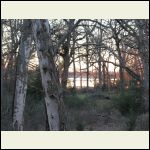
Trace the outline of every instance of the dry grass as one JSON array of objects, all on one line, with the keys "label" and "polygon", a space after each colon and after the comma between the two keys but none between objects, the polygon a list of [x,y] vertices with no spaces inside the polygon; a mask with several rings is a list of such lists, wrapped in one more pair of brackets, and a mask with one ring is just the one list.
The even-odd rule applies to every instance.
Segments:
[{"label": "dry grass", "polygon": [[[92,131],[116,131],[127,130],[127,123],[128,119],[126,117],[122,116],[120,112],[113,108],[113,105],[111,100],[105,99],[101,99],[96,96],[91,98],[91,96],[85,95],[78,95],[78,99],[80,99],[80,96],[81,96],[82,101],[85,101],[84,102],[80,108],[78,107],[74,108],[68,107],[67,112],[68,110],[68,123],[70,128],[67,130],[71,130],[73,131],[77,130]],[[77,98],[73,97],[68,98],[72,100],[75,101],[76,101],[76,99]],[[77,104],[78,103],[82,102],[79,100],[77,100]]]},{"label": "dry grass", "polygon": [[149,129],[149,113],[145,113],[140,115],[139,115],[136,120],[136,125],[134,130],[137,131],[148,131]]}]

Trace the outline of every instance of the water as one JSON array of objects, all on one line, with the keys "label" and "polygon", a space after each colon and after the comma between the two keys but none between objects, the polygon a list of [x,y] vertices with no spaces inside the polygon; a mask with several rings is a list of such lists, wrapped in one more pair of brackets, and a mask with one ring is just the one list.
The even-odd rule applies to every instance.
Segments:
[{"label": "water", "polygon": [[[68,82],[67,86],[69,86],[73,87],[74,83],[74,78],[70,77],[68,78]],[[84,78],[83,76],[82,81],[82,87],[87,87],[87,82],[87,78]],[[89,83],[89,87],[94,87],[94,78],[89,78],[89,82],[88,83]],[[80,81],[81,83],[80,79],[81,80],[78,76],[76,79],[76,87],[80,87]],[[98,83],[98,79],[96,79],[96,83]]]}]

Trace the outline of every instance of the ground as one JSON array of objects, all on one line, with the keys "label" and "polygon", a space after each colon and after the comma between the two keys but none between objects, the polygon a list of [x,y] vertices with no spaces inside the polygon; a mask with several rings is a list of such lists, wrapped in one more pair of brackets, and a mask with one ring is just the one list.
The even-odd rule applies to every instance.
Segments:
[{"label": "ground", "polygon": [[[68,121],[70,125],[70,130],[74,130],[97,131],[114,131],[127,130],[127,124],[126,126],[127,118],[123,117],[117,110],[113,108],[113,104],[112,103],[111,98],[107,99],[108,97],[101,96],[90,94],[79,94],[75,97],[79,97],[78,98],[76,106],[73,103],[71,107],[69,104],[65,104],[70,106],[68,108],[67,106],[68,114]],[[74,96],[70,96],[68,99],[68,101],[75,101],[75,100]],[[70,103],[72,102],[67,102]]]},{"label": "ground", "polygon": [[[117,131],[140,130],[149,130],[149,113],[139,114],[135,117],[122,115],[120,111],[114,107],[114,104],[112,99],[114,95],[117,95],[117,93],[111,92],[102,92],[104,91],[99,92],[95,91],[96,92],[85,92],[73,93],[69,94],[64,98],[66,114],[67,116],[67,130],[72,131]],[[44,99],[40,98],[43,96],[36,95],[34,94],[28,93],[27,97],[25,110],[24,117],[24,130],[27,131],[44,131],[46,128],[46,119],[45,112]],[[4,99],[2,99],[6,102],[1,104],[3,104],[1,111],[2,111],[1,128],[2,131],[7,131],[12,130],[11,122],[12,120],[12,101],[11,103],[12,96],[8,95],[6,95]],[[9,105],[5,106],[9,103]]]}]

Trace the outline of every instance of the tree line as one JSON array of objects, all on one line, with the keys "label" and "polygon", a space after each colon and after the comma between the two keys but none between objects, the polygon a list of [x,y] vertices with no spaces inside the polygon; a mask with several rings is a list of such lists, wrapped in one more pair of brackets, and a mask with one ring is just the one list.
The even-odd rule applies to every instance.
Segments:
[{"label": "tree line", "polygon": [[[39,66],[45,102],[48,127],[48,130],[54,131],[62,130],[66,130],[67,123],[66,125],[67,116],[65,112],[64,98],[66,94],[69,69],[70,65],[73,64],[74,80],[74,88],[76,88],[76,68],[79,67],[80,74],[82,74],[82,60],[86,65],[86,72],[87,88],[89,88],[89,81],[90,67],[94,67],[98,73],[98,85],[99,89],[107,87],[110,83],[109,70],[109,64],[114,64],[114,73],[116,73],[115,68],[119,67],[119,91],[123,94],[125,90],[125,72],[133,79],[137,82],[139,82],[142,89],[142,102],[144,111],[149,111],[149,20],[139,19],[140,20],[128,19],[110,19],[106,20],[102,19],[60,19],[62,20],[54,19],[50,20],[46,19],[1,19],[1,37],[2,41],[1,62],[1,92],[3,95],[5,83],[8,83],[13,94],[13,110],[12,114],[13,118],[12,122],[13,126],[13,130],[19,131],[23,130],[24,122],[24,111],[26,99],[28,78],[28,70],[31,58],[35,58],[34,54],[37,54],[39,62]],[[75,66],[78,61],[79,66]]]}]

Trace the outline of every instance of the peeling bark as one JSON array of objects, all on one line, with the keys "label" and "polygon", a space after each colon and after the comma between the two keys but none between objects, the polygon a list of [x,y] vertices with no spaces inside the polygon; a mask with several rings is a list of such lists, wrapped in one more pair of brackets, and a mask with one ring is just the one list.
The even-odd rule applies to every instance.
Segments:
[{"label": "peeling bark", "polygon": [[65,130],[64,111],[64,106],[62,97],[62,93],[56,68],[54,61],[54,53],[52,48],[51,50],[52,45],[51,40],[49,26],[48,20],[42,19],[34,20],[32,21],[33,27],[34,38],[36,46],[38,56],[39,60],[40,69],[42,80],[42,85],[44,90],[45,96],[45,100],[47,116],[48,118],[49,130],[53,131],[64,130]]},{"label": "peeling bark", "polygon": [[23,122],[24,118],[23,115],[24,111],[25,103],[27,88],[27,77],[28,79],[27,68],[29,59],[31,52],[31,44],[32,40],[31,29],[31,21],[29,20],[24,20],[23,28],[22,33],[20,48],[20,51],[18,59],[17,77],[16,82],[16,86],[14,100],[14,108],[13,117],[13,130],[17,130],[18,131],[23,130]]}]

